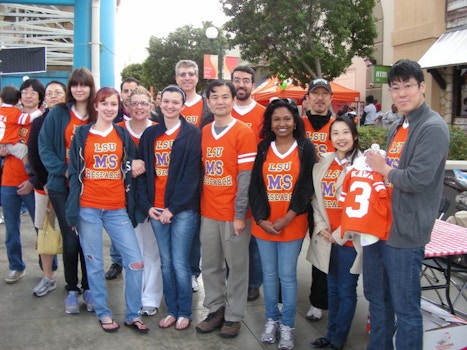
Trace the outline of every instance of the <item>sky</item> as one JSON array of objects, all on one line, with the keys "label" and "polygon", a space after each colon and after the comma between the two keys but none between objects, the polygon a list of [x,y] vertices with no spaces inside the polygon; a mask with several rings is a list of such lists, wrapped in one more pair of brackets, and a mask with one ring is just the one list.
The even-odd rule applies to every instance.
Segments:
[{"label": "sky", "polygon": [[126,66],[133,63],[142,63],[148,55],[146,50],[151,36],[159,37],[165,37],[176,29],[185,25],[190,24],[196,27],[201,27],[203,21],[211,21],[214,25],[219,27],[225,23],[228,19],[223,12],[220,4],[218,0],[166,0],[162,1],[148,0],[121,0],[120,6],[117,8],[115,41],[116,57],[115,66],[117,74]]}]

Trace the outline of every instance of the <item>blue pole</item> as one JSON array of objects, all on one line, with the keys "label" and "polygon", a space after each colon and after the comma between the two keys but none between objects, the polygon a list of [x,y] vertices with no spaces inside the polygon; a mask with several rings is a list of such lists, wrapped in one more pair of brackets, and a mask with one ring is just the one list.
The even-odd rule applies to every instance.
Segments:
[{"label": "blue pole", "polygon": [[92,28],[91,8],[92,0],[80,0],[75,2],[74,36],[74,57],[73,68],[85,67],[91,70],[91,26]]},{"label": "blue pole", "polygon": [[105,1],[100,1],[100,40],[101,44],[100,57],[100,64],[101,86],[110,86],[114,87],[115,83],[115,25],[116,5],[116,1],[103,0]]}]

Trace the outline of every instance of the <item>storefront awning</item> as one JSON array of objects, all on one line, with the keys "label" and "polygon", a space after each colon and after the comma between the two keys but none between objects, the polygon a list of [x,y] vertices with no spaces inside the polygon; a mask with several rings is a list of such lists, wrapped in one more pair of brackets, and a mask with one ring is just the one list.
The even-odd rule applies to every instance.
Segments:
[{"label": "storefront awning", "polygon": [[455,65],[467,65],[467,29],[452,31],[443,33],[422,57],[418,62],[422,68],[432,68],[445,67]]}]

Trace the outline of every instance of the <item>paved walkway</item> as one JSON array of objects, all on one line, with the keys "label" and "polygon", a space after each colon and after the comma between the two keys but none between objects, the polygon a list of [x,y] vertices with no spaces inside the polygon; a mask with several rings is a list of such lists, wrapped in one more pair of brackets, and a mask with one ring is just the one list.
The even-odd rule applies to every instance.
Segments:
[{"label": "paved walkway", "polygon": [[[0,224],[0,350],[13,349],[48,349],[93,349],[102,348],[115,350],[122,349],[144,349],[148,348],[167,349],[276,349],[278,345],[264,345],[258,340],[264,323],[263,298],[248,303],[246,316],[242,324],[240,335],[234,339],[222,339],[217,332],[204,335],[196,333],[193,324],[189,330],[178,331],[173,328],[164,330],[157,326],[158,322],[165,314],[165,305],[161,305],[160,312],[155,316],[146,318],[145,321],[152,330],[146,335],[140,335],[123,326],[124,305],[123,292],[123,278],[119,278],[108,282],[109,304],[113,311],[115,320],[123,327],[115,334],[103,333],[94,314],[87,312],[83,304],[80,315],[66,315],[64,311],[64,300],[66,296],[61,259],[59,269],[56,274],[58,288],[44,297],[37,298],[31,293],[41,276],[35,249],[35,234],[29,217],[22,216],[22,239],[24,260],[27,265],[26,274],[17,284],[8,285],[3,280],[8,270],[8,263],[4,244],[5,236],[5,226]],[[308,296],[311,270],[305,256],[308,240],[306,240],[299,261],[299,291],[297,308],[295,349],[310,349],[310,341],[325,334],[326,318],[318,322],[311,323],[304,318],[309,307]],[[369,338],[365,332],[367,309],[368,305],[363,296],[360,279],[358,295],[358,306],[348,341],[345,350],[361,350],[365,348]],[[200,291],[193,294],[194,325],[206,316],[207,311],[202,305],[204,295],[202,285]],[[109,240],[105,234],[105,251],[108,252]],[[107,255],[107,267],[111,264]]]}]

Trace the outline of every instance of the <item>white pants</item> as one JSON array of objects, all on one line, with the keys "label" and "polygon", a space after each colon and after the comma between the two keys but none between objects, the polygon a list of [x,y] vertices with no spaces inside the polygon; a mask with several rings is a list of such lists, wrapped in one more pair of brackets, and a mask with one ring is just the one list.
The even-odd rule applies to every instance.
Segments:
[{"label": "white pants", "polygon": [[145,220],[143,223],[138,224],[134,230],[136,235],[143,259],[144,264],[142,290],[142,306],[147,307],[160,307],[163,291],[161,264],[158,246],[150,221]]}]

